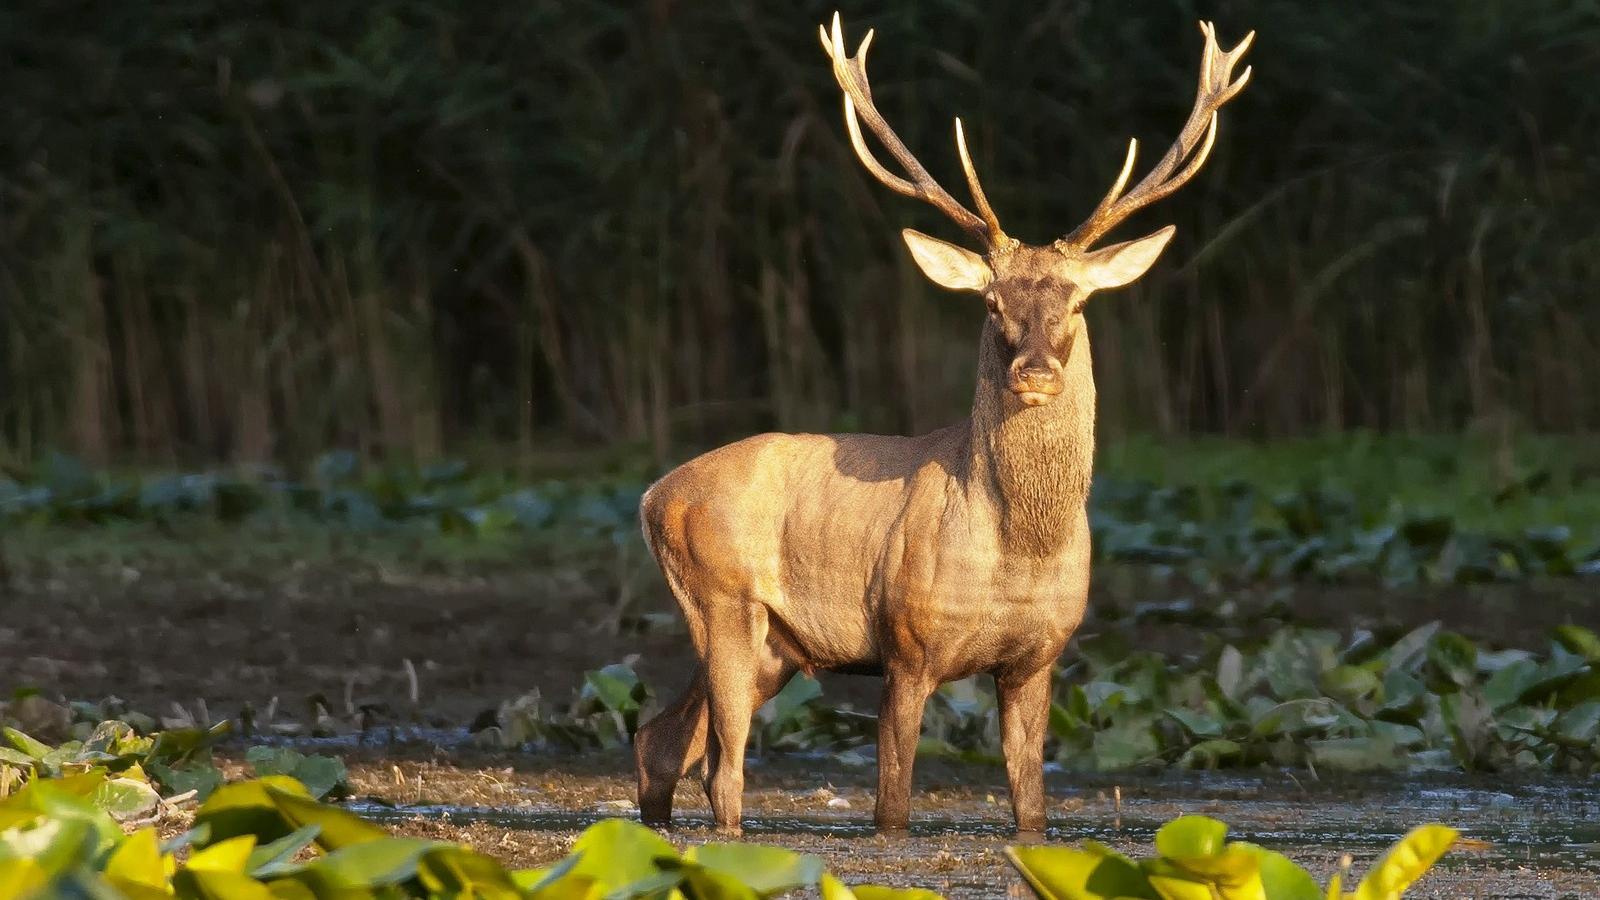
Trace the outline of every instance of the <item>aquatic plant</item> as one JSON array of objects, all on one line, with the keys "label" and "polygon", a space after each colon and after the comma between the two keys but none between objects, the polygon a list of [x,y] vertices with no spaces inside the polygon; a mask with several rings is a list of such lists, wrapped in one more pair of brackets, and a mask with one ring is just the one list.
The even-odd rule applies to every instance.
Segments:
[{"label": "aquatic plant", "polygon": [[1023,846],[1007,848],[1006,855],[1041,900],[1112,900],[1116,898],[1148,898],[1152,900],[1396,900],[1430,868],[1459,838],[1456,830],[1440,825],[1425,825],[1412,830],[1380,857],[1352,892],[1342,891],[1346,871],[1334,874],[1324,891],[1308,872],[1283,855],[1249,843],[1226,841],[1228,826],[1222,822],[1205,816],[1183,816],[1164,824],[1155,835],[1156,856],[1135,861],[1097,842],[1088,841],[1078,848]]},{"label": "aquatic plant", "polygon": [[[1174,467],[1190,460],[1206,472],[1247,472],[1267,463],[1274,469],[1256,481],[1232,475],[1198,483],[1191,474],[1165,483],[1149,449],[1135,445],[1112,451],[1110,463],[1096,479],[1088,508],[1097,561],[1149,568],[1179,576],[1202,592],[1219,593],[1232,584],[1310,581],[1327,583],[1460,584],[1600,575],[1600,501],[1573,464],[1564,469],[1538,457],[1533,443],[1526,453],[1538,463],[1502,484],[1463,472],[1450,443],[1352,438],[1345,445],[1317,448],[1327,459],[1304,451],[1248,452],[1242,448],[1169,451]],[[314,526],[358,534],[402,534],[420,539],[556,538],[575,548],[610,548],[638,540],[637,515],[646,472],[564,481],[529,482],[450,461],[419,467],[367,465],[351,451],[332,451],[317,458],[300,479],[270,468],[247,473],[113,474],[93,471],[75,458],[53,453],[26,471],[0,471],[0,524],[32,529],[144,522],[167,528],[189,523],[236,528]],[[1299,481],[1333,466],[1341,477]]]},{"label": "aquatic plant", "polygon": [[[513,870],[464,844],[394,836],[351,812],[315,800],[303,782],[276,774],[221,786],[198,808],[190,828],[164,841],[152,825],[125,833],[104,801],[117,776],[99,768],[59,778],[36,778],[0,801],[0,900],[53,896],[250,900],[254,898],[459,897],[560,899],[609,897],[766,898],[800,888],[816,888],[825,900],[938,900],[932,891],[846,884],[829,874],[818,857],[763,845],[710,843],[679,851],[659,834],[632,821],[607,818],[582,832],[568,857],[546,868]],[[1283,856],[1249,844],[1225,843],[1225,824],[1193,815],[1163,825],[1156,838],[1158,857],[1136,862],[1092,841],[1077,849],[1035,846],[1009,847],[1008,856],[1040,898],[1067,900],[1124,897],[1170,900],[1220,896],[1229,900],[1322,900],[1310,875]],[[1340,893],[1341,874],[1335,875],[1326,895],[1333,900],[1387,900],[1398,897],[1457,840],[1455,830],[1433,824],[1412,831],[1375,864],[1353,893]]]},{"label": "aquatic plant", "polygon": [[[1124,633],[1113,628],[1079,640],[1055,676],[1047,750],[1064,768],[1101,771],[1167,767],[1200,768],[1292,767],[1315,771],[1524,771],[1584,774],[1600,771],[1600,636],[1582,626],[1560,625],[1546,651],[1486,650],[1433,622],[1384,643],[1370,633],[1282,627],[1255,646],[1221,645],[1200,654],[1175,657],[1131,647]],[[620,746],[630,738],[650,691],[628,667],[619,664],[591,674],[565,710],[542,702],[536,692],[501,705],[493,716],[480,716],[479,744],[501,748],[581,749]],[[757,714],[756,749],[852,752],[875,735],[875,716],[829,703],[818,683],[800,674]],[[998,708],[985,678],[973,678],[941,686],[925,707],[919,754],[982,762],[999,759]]]},{"label": "aquatic plant", "polygon": [[[232,732],[232,722],[225,720],[204,728],[139,729],[123,719],[108,719],[93,726],[86,735],[51,746],[9,726],[0,729],[0,800],[40,780],[59,780],[99,774],[106,776],[91,798],[97,805],[120,820],[136,819],[154,811],[161,796],[187,795],[203,802],[225,779],[212,760],[212,747]],[[246,751],[246,761],[256,775],[291,775],[318,799],[344,790],[347,773],[343,760],[323,755],[307,755],[286,747],[256,746]],[[126,718],[143,725],[149,718],[129,713]]]},{"label": "aquatic plant", "polygon": [[126,898],[178,897],[199,900],[254,900],[260,898],[426,897],[531,898],[663,897],[675,892],[689,898],[764,898],[801,887],[820,887],[829,900],[913,900],[931,895],[872,886],[851,889],[826,873],[820,859],[774,847],[742,844],[704,844],[680,854],[663,837],[636,823],[615,819],[599,822],[580,835],[569,857],[548,868],[513,870],[463,844],[395,836],[347,811],[316,801],[302,781],[283,774],[219,786],[197,811],[191,828],[164,841],[152,825],[125,834],[105,800],[120,778],[101,768],[62,777],[33,779],[0,801],[0,900],[63,896]]}]

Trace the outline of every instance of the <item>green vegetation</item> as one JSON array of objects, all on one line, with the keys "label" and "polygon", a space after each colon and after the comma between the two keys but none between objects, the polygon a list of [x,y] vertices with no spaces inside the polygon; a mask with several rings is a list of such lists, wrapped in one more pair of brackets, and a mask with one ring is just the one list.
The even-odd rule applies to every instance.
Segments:
[{"label": "green vegetation", "polygon": [[[444,0],[381,0],[360,5],[284,4],[237,16],[210,7],[145,1],[109,5],[92,17],[51,3],[4,4],[0,16],[7,102],[0,112],[0,292],[0,458],[27,460],[65,445],[92,459],[299,461],[336,442],[425,459],[478,442],[646,444],[656,451],[756,428],[914,430],[941,424],[968,406],[977,306],[938,294],[911,271],[895,233],[907,223],[951,236],[933,212],[881,190],[852,158],[815,30],[834,4],[503,2],[462,7]],[[1213,158],[1199,180],[1127,231],[1176,222],[1178,238],[1142,286],[1091,305],[1104,430],[1288,434],[1354,427],[1451,430],[1472,424],[1568,431],[1600,426],[1595,208],[1600,208],[1592,50],[1600,33],[1594,6],[1554,0],[1344,4],[1259,0],[1231,5],[1217,24],[1225,43],[1257,28],[1253,84],[1225,118]],[[1199,43],[1191,5],[949,0],[859,10],[851,24],[879,32],[873,82],[886,115],[946,186],[958,181],[949,117],[962,114],[990,196],[1013,233],[1037,242],[1071,229],[1111,183],[1129,137],[1164,148],[1190,103]]]},{"label": "green vegetation", "polygon": [[[232,722],[224,721],[207,728],[170,728],[157,731],[149,726],[150,718],[136,713],[124,713],[122,718],[105,720],[91,726],[81,721],[72,729],[83,736],[52,747],[9,725],[0,730],[8,745],[0,744],[0,799],[39,779],[60,779],[100,773],[106,776],[89,798],[120,821],[152,813],[160,796],[189,795],[203,801],[225,781],[222,772],[212,763],[212,748],[232,732]],[[344,791],[346,771],[342,760],[322,755],[305,755],[286,747],[255,746],[245,756],[255,775],[291,775],[318,799]],[[80,712],[90,704],[75,704]]]},{"label": "green vegetation", "polygon": [[1342,891],[1343,873],[1333,875],[1324,894],[1310,874],[1282,855],[1248,843],[1226,842],[1227,824],[1204,816],[1183,816],[1164,825],[1155,835],[1156,857],[1136,862],[1096,842],[1085,842],[1082,849],[1037,846],[1009,847],[1006,854],[1041,900],[1117,900],[1124,897],[1163,900],[1396,900],[1457,841],[1458,832],[1442,825],[1426,825],[1409,832],[1378,860],[1352,893]]},{"label": "green vegetation", "polygon": [[[1219,590],[1226,584],[1289,580],[1381,582],[1388,585],[1452,584],[1600,574],[1600,479],[1578,439],[1526,439],[1507,449],[1475,439],[1356,436],[1256,446],[1236,441],[1120,442],[1107,447],[1089,507],[1097,559],[1173,570],[1203,589]],[[531,482],[503,473],[477,471],[457,460],[420,467],[364,465],[352,451],[337,451],[317,457],[300,479],[272,470],[154,475],[97,473],[72,457],[50,453],[35,466],[0,475],[0,522],[51,547],[61,542],[55,526],[116,528],[153,523],[165,533],[198,522],[202,540],[216,522],[268,543],[285,534],[347,534],[366,539],[398,538],[448,547],[466,559],[516,555],[539,543],[569,555],[630,553],[640,561],[636,503],[648,479],[638,464],[611,476]]]},{"label": "green vegetation", "polygon": [[1470,771],[1532,770],[1587,773],[1600,771],[1600,641],[1587,629],[1565,626],[1544,656],[1522,651],[1482,652],[1468,639],[1429,624],[1386,645],[1361,632],[1345,639],[1333,632],[1288,628],[1273,633],[1261,647],[1242,652],[1228,644],[1195,658],[1177,660],[1130,648],[1120,634],[1078,644],[1082,659],[1059,682],[1051,723],[1062,765],[1103,770],[1161,764],[1206,768],[1261,764],[1352,771],[1460,768]]},{"label": "green vegetation", "polygon": [[[164,841],[153,825],[126,832],[116,816],[127,807],[118,793],[127,777],[96,767],[75,774],[33,780],[0,800],[0,900],[69,896],[102,898],[210,900],[383,897],[585,900],[681,896],[690,900],[756,900],[811,886],[826,900],[937,900],[934,892],[869,885],[847,886],[826,872],[821,859],[770,846],[714,843],[692,847],[681,854],[660,835],[636,823],[603,819],[579,836],[567,858],[547,868],[510,871],[492,858],[463,844],[393,836],[347,811],[317,801],[304,783],[283,774],[219,786],[195,813],[190,828]],[[1321,900],[1310,875],[1281,855],[1248,844],[1224,843],[1226,825],[1211,819],[1189,815],[1166,824],[1155,837],[1160,858],[1135,863],[1094,841],[1081,848],[1013,847],[1006,852],[1043,900],[1089,900],[1122,897],[1168,900],[1221,896],[1230,900]],[[1414,830],[1378,861],[1353,894],[1343,894],[1336,874],[1326,896],[1332,900],[1392,900],[1420,877],[1457,838],[1454,830],[1433,824]]]},{"label": "green vegetation", "polygon": [[[1057,672],[1047,750],[1065,768],[1099,771],[1175,766],[1186,768],[1294,767],[1320,771],[1526,771],[1589,774],[1600,772],[1600,638],[1584,627],[1562,626],[1545,655],[1518,650],[1483,652],[1469,640],[1431,624],[1384,645],[1367,632],[1344,637],[1330,631],[1282,628],[1257,647],[1241,650],[1231,645],[1176,658],[1133,648],[1118,630],[1078,642],[1077,661]],[[545,711],[536,694],[502,705],[495,720],[476,733],[478,742],[497,747],[528,745],[573,749],[622,746],[648,692],[624,666],[590,674],[568,712]],[[875,717],[826,704],[818,683],[799,675],[760,711],[752,740],[771,750],[833,750],[846,753],[875,739]],[[941,686],[925,710],[920,754],[980,761],[1000,759],[999,723],[995,697],[984,682],[976,678]]]}]

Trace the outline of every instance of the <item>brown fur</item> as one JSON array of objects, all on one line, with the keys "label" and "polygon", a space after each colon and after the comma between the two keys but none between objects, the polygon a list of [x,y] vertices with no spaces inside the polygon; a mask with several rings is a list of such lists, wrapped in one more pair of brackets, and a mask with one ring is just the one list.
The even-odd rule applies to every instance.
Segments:
[{"label": "brown fur", "polygon": [[[981,293],[989,313],[979,340],[977,383],[970,419],[923,436],[764,434],[712,451],[675,469],[650,488],[640,502],[644,535],[682,609],[701,663],[683,697],[639,730],[635,743],[642,819],[667,823],[676,783],[698,764],[719,830],[740,829],[744,750],[753,713],[799,670],[882,671],[884,682],[879,718],[879,780],[875,822],[886,830],[907,826],[913,763],[926,696],[941,683],[988,671],[996,680],[1006,765],[1018,831],[1039,832],[1045,825],[1042,759],[1049,707],[1051,666],[1084,616],[1089,576],[1090,541],[1085,508],[1093,466],[1095,393],[1084,304],[1093,291],[1120,287],[1142,276],[1166,245],[1174,229],[1094,251],[1090,245],[1130,211],[1177,188],[1199,168],[1215,134],[1216,109],[1245,85],[1230,73],[1250,41],[1222,54],[1209,25],[1202,83],[1194,111],[1173,149],[1129,195],[1122,197],[1134,156],[1090,220],[1066,238],[1040,248],[1005,236],[977,181],[958,123],[957,147],[980,214],[969,212],[933,181],[873,107],[864,69],[866,40],[853,58],[846,55],[838,16],[821,37],[843,92],[852,144],[866,168],[894,191],[932,202],[986,246],[983,256],[909,230],[903,234],[919,268],[940,286]],[[895,177],[871,156],[857,114],[912,178]]]},{"label": "brown fur", "polygon": [[[989,292],[1005,309],[992,313],[980,336],[979,371],[971,419],[924,436],[766,434],[747,439],[685,463],[651,487],[641,505],[645,536],[683,610],[702,665],[684,698],[641,729],[637,739],[641,812],[648,821],[668,820],[673,786],[691,767],[707,762],[707,789],[719,827],[738,828],[743,752],[751,716],[796,670],[882,668],[886,683],[880,721],[880,782],[877,821],[882,828],[906,825],[912,764],[925,698],[938,684],[984,671],[997,676],[1018,826],[1035,831],[1043,825],[1042,757],[1050,667],[1084,614],[1090,541],[1084,511],[1092,464],[1094,392],[1087,325],[1072,308],[1076,290],[1062,281],[997,278]],[[1064,321],[1042,352],[1064,351],[1053,401],[1031,406],[1018,397],[1011,338],[1021,321],[1044,333],[1052,315]],[[995,266],[1005,272],[1061,260],[1053,249],[1022,248],[1045,257]],[[1029,287],[1005,300],[1008,283]]]}]

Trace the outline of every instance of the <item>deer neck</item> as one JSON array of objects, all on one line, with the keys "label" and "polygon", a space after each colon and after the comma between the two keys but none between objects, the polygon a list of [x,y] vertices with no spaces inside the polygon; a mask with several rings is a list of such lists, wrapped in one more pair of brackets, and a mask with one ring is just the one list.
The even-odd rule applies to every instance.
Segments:
[{"label": "deer neck", "polygon": [[981,340],[977,385],[971,420],[971,457],[968,475],[968,496],[993,510],[1003,545],[1008,551],[1043,558],[1060,550],[1079,523],[1088,495],[1093,466],[1095,398],[1087,326],[1081,322],[1064,367],[1064,391],[1050,403],[1032,408],[1022,405],[1007,388],[1006,365],[991,323],[986,323]]}]

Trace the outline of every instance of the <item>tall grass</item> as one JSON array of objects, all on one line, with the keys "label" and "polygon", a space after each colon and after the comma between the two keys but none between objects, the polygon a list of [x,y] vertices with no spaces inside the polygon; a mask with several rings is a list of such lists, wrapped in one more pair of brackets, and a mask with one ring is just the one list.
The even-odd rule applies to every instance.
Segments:
[{"label": "tall grass", "polygon": [[[293,460],[334,442],[404,457],[480,441],[529,449],[554,441],[671,447],[758,428],[920,430],[959,416],[969,399],[979,310],[968,298],[940,295],[911,269],[894,235],[906,223],[954,238],[937,214],[881,190],[852,158],[815,30],[832,5],[599,0],[463,4],[424,0],[339,4],[140,2],[62,6],[33,0],[0,8],[0,350],[0,454],[22,461],[53,445],[95,458]],[[949,117],[963,114],[990,194],[1012,234],[1042,242],[1074,226],[1108,185],[1130,134],[1154,161],[1188,111],[1200,44],[1194,19],[1216,17],[1225,43],[1258,28],[1253,86],[1230,108],[1206,173],[1125,231],[1177,222],[1179,238],[1140,287],[1096,301],[1091,313],[1105,430],[1276,435],[1347,428],[1588,430],[1600,425],[1600,226],[1599,10],[1570,0],[1454,0],[1439,3],[1165,2],[941,0],[845,4],[852,32],[880,31],[872,70],[880,104],[933,171],[957,188]]]}]

